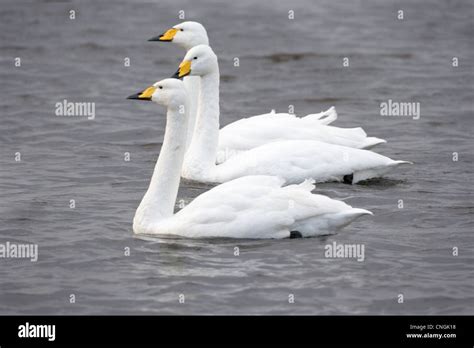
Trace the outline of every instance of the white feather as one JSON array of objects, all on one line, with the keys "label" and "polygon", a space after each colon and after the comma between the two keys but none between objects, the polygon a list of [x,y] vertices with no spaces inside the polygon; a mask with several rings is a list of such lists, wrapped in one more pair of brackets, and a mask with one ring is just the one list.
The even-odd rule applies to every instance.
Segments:
[{"label": "white feather", "polygon": [[[381,176],[398,165],[405,162],[396,161],[371,151],[312,140],[277,140],[257,146],[255,139],[265,139],[267,134],[280,134],[282,139],[288,132],[287,137],[292,137],[295,132],[284,124],[290,119],[286,116],[274,113],[252,118],[257,120],[274,119],[265,128],[266,121],[262,121],[261,127],[256,127],[254,121],[247,119],[236,122],[246,129],[246,136],[234,143],[249,143],[250,150],[241,151],[217,165],[219,137],[219,70],[217,57],[208,45],[200,45],[189,50],[183,61],[190,63],[190,74],[201,77],[199,99],[199,111],[192,141],[183,164],[182,176],[188,179],[204,182],[225,182],[246,175],[274,175],[285,179],[285,183],[298,183],[307,178],[313,178],[316,182],[341,181],[346,176],[353,175],[352,183],[371,178]],[[328,126],[323,126],[334,135],[331,139],[353,139],[357,136],[365,141],[371,138],[365,138],[365,132],[360,128],[343,130]],[[301,131],[313,132],[311,127],[302,127]],[[306,122],[293,116],[291,118],[303,123]],[[351,133],[345,137],[345,133]]]},{"label": "white feather", "polygon": [[196,238],[226,237],[231,238],[288,238],[291,231],[299,231],[303,237],[309,237],[333,233],[362,215],[371,213],[365,210],[353,208],[343,202],[331,199],[325,196],[312,194],[310,190],[314,187],[308,180],[299,185],[282,186],[283,180],[276,177],[266,176],[246,176],[220,185],[199,196],[187,206],[172,217],[155,225],[152,229],[162,234],[174,234],[187,237]]},{"label": "white feather", "polygon": [[334,200],[324,196],[310,193],[314,188],[314,180],[304,180],[298,185],[283,186],[285,180],[276,176],[244,176],[217,186],[199,196],[187,206],[174,215],[173,209],[177,196],[181,166],[184,158],[189,114],[187,110],[184,117],[179,111],[179,106],[188,104],[188,96],[183,82],[175,79],[166,79],[155,84],[156,89],[151,98],[156,103],[168,106],[166,130],[160,154],[148,188],[135,214],[133,226],[134,232],[138,234],[166,235],[181,236],[191,238],[285,238],[290,237],[291,231],[298,231],[304,237],[333,233],[363,214],[372,214],[367,211],[353,208],[341,201]]},{"label": "white feather", "polygon": [[[370,137],[360,128],[345,129],[328,125],[337,119],[336,109],[332,107],[326,111],[301,117],[286,113],[280,113],[276,114],[274,110],[270,113],[240,119],[227,125],[220,130],[217,154],[217,163],[221,163],[240,152],[271,142],[286,140],[316,140],[351,147],[364,149],[386,142],[382,139]],[[202,24],[196,22],[189,21],[173,26],[178,29],[171,42],[189,51],[194,47],[200,45],[209,45],[209,39],[206,30]],[[198,102],[198,91],[202,91],[199,80],[192,76],[183,78],[192,94],[190,100],[191,117],[189,134],[193,134]]]}]

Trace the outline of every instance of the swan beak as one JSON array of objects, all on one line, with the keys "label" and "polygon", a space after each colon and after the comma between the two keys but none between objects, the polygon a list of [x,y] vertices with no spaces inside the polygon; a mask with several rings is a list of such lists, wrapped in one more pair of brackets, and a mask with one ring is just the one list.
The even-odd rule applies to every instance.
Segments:
[{"label": "swan beak", "polygon": [[172,28],[171,28],[164,33],[158,36],[153,37],[148,40],[149,41],[158,41],[171,42],[178,31],[178,29]]},{"label": "swan beak", "polygon": [[190,74],[191,72],[191,61],[183,61],[179,66],[178,70],[176,72],[172,77],[174,78],[178,78],[179,79],[184,77]]},{"label": "swan beak", "polygon": [[156,87],[152,86],[151,86],[142,91],[135,94],[129,96],[127,99],[133,99],[140,100],[151,101],[152,96],[156,89]]}]

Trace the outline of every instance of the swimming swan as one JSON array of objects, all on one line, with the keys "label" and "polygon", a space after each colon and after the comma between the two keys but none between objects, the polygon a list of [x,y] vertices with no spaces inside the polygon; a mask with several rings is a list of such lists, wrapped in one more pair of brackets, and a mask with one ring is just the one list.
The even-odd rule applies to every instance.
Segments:
[{"label": "swimming swan", "polygon": [[367,150],[358,149],[311,140],[288,140],[271,142],[240,153],[228,159],[224,163],[216,165],[219,131],[219,70],[217,57],[208,45],[198,45],[188,51],[175,76],[180,78],[185,76],[192,75],[201,77],[201,87],[198,113],[193,138],[184,160],[182,175],[185,178],[203,182],[224,182],[247,175],[274,175],[285,179],[286,183],[299,183],[308,178],[313,178],[316,182],[335,181],[342,181],[354,183],[367,179],[380,176],[384,174],[394,167],[409,162],[403,161],[395,161],[389,158]]},{"label": "swimming swan", "polygon": [[[282,140],[316,140],[356,148],[370,148],[378,144],[385,143],[385,140],[373,137],[369,137],[361,127],[349,129],[327,126],[337,118],[337,114],[333,106],[329,110],[316,114],[311,114],[304,117],[297,117],[291,114],[270,112],[271,113],[241,119],[222,128],[219,133],[217,163],[221,163],[228,158],[238,153],[270,142]],[[161,35],[149,39],[149,41],[157,41],[172,42],[188,51],[195,46],[202,44],[209,45],[209,41],[206,29],[198,22],[183,22],[171,28]],[[190,94],[190,109],[191,119],[188,131],[188,147],[192,138],[197,111],[198,98],[200,87],[199,78],[195,76],[187,76],[184,80]]]},{"label": "swimming swan", "polygon": [[308,237],[332,233],[361,216],[372,213],[366,210],[353,208],[343,202],[331,199],[325,196],[312,194],[315,185],[309,180],[298,185],[282,186],[284,180],[270,176],[246,176],[215,187],[199,196],[183,209],[173,215],[180,179],[180,173],[184,155],[188,121],[187,100],[184,83],[176,79],[165,79],[142,91],[129,97],[129,99],[150,100],[167,107],[166,128],[162,147],[148,188],[136,212],[133,223],[133,229],[136,234],[149,234],[172,235],[194,238],[225,237],[232,238],[269,238]]}]

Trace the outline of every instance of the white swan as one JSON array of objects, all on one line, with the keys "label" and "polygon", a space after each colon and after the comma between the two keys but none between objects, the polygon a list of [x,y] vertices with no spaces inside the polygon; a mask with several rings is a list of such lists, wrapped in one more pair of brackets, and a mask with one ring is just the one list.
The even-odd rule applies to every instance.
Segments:
[{"label": "white swan", "polygon": [[179,186],[181,166],[185,152],[185,146],[188,118],[186,94],[183,82],[176,79],[165,79],[137,94],[130,96],[129,99],[150,100],[167,107],[167,122],[162,148],[152,176],[149,187],[136,212],[133,223],[133,231],[138,234],[153,234],[174,235],[193,238],[222,237],[241,238],[284,238],[298,236],[307,237],[331,233],[348,224],[360,216],[373,213],[366,210],[353,208],[343,202],[331,199],[323,195],[310,194],[314,186],[311,181],[306,181],[299,185],[282,186],[283,180],[276,177],[266,176],[247,176],[219,185],[199,196],[187,206],[175,214],[173,212]]},{"label": "white swan", "polygon": [[314,178],[317,182],[334,181],[348,181],[354,183],[367,179],[380,176],[399,164],[410,163],[405,161],[395,161],[389,158],[370,151],[336,145],[310,140],[294,140],[276,141],[242,152],[219,165],[215,165],[218,146],[219,128],[219,70],[217,57],[208,45],[198,45],[188,51],[175,76],[182,77],[189,75],[200,76],[201,90],[199,96],[198,115],[191,145],[186,153],[182,174],[185,178],[203,182],[224,182],[247,175],[274,175],[285,179],[286,183],[298,183],[308,178]]},{"label": "white swan", "polygon": [[[270,112],[270,113],[242,119],[234,122],[222,128],[219,133],[217,163],[221,163],[226,159],[238,153],[270,142],[282,140],[315,140],[357,148],[370,148],[378,144],[385,143],[385,140],[373,137],[369,137],[361,127],[348,129],[326,126],[337,118],[336,110],[332,106],[329,110],[316,114],[311,114],[301,118],[291,114]],[[171,28],[161,35],[149,39],[149,41],[159,41],[172,42],[187,50],[201,44],[208,45],[209,41],[206,29],[198,22],[183,22]],[[183,80],[191,94],[190,99],[190,109],[191,119],[188,131],[188,146],[193,133],[197,110],[198,94],[200,87],[199,77],[189,76]]]}]

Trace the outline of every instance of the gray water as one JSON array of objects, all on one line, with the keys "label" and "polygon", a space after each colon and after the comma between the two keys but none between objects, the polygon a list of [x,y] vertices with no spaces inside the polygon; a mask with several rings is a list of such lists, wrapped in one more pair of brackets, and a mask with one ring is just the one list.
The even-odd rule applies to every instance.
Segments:
[{"label": "gray water", "polygon": [[[473,175],[473,1],[290,1],[233,2],[225,5],[209,1],[69,1],[6,1],[0,6],[1,64],[0,242],[38,243],[39,260],[0,259],[0,314],[474,314]],[[335,235],[322,238],[282,240],[195,240],[134,237],[131,229],[134,212],[147,187],[163,138],[165,111],[153,104],[129,101],[124,98],[173,73],[185,53],[175,45],[145,41],[178,22],[178,10],[184,10],[187,19],[200,21],[207,27],[212,44],[221,61],[221,126],[246,116],[267,112],[273,108],[285,113],[292,104],[299,115],[318,112],[334,105],[340,115],[335,124],[342,127],[363,126],[368,134],[389,140],[375,151],[416,163],[364,185],[319,184],[316,191],[374,212],[374,217],[363,217]],[[380,116],[380,103],[388,100],[421,102],[421,119]],[[63,101],[96,102],[96,119],[55,116],[55,103]],[[324,246],[333,242],[365,245],[365,260],[324,258]],[[210,187],[182,181],[178,199],[188,202]],[[69,9],[76,10],[76,20],[69,20]],[[404,20],[397,20],[397,10],[404,9]],[[288,10],[295,10],[295,20],[288,20]],[[14,67],[14,57],[21,57],[21,67]],[[343,57],[349,57],[350,67],[342,67]],[[459,67],[452,67],[452,57],[459,57]],[[233,67],[233,57],[240,58],[240,67]],[[124,67],[124,58],[130,57],[131,67]],[[180,293],[185,296],[185,304],[178,303]],[[131,161],[124,161],[125,152],[130,152]],[[70,209],[70,199],[76,200],[76,208]],[[234,256],[234,247],[240,247],[240,256]],[[459,256],[453,256],[453,247],[459,247]],[[293,294],[296,302],[289,304],[288,295]],[[398,294],[403,294],[405,303],[398,303]],[[70,294],[75,294],[76,303],[70,303]],[[21,161],[15,161],[16,152],[21,153]],[[458,153],[458,161],[453,161],[453,152]]]}]

